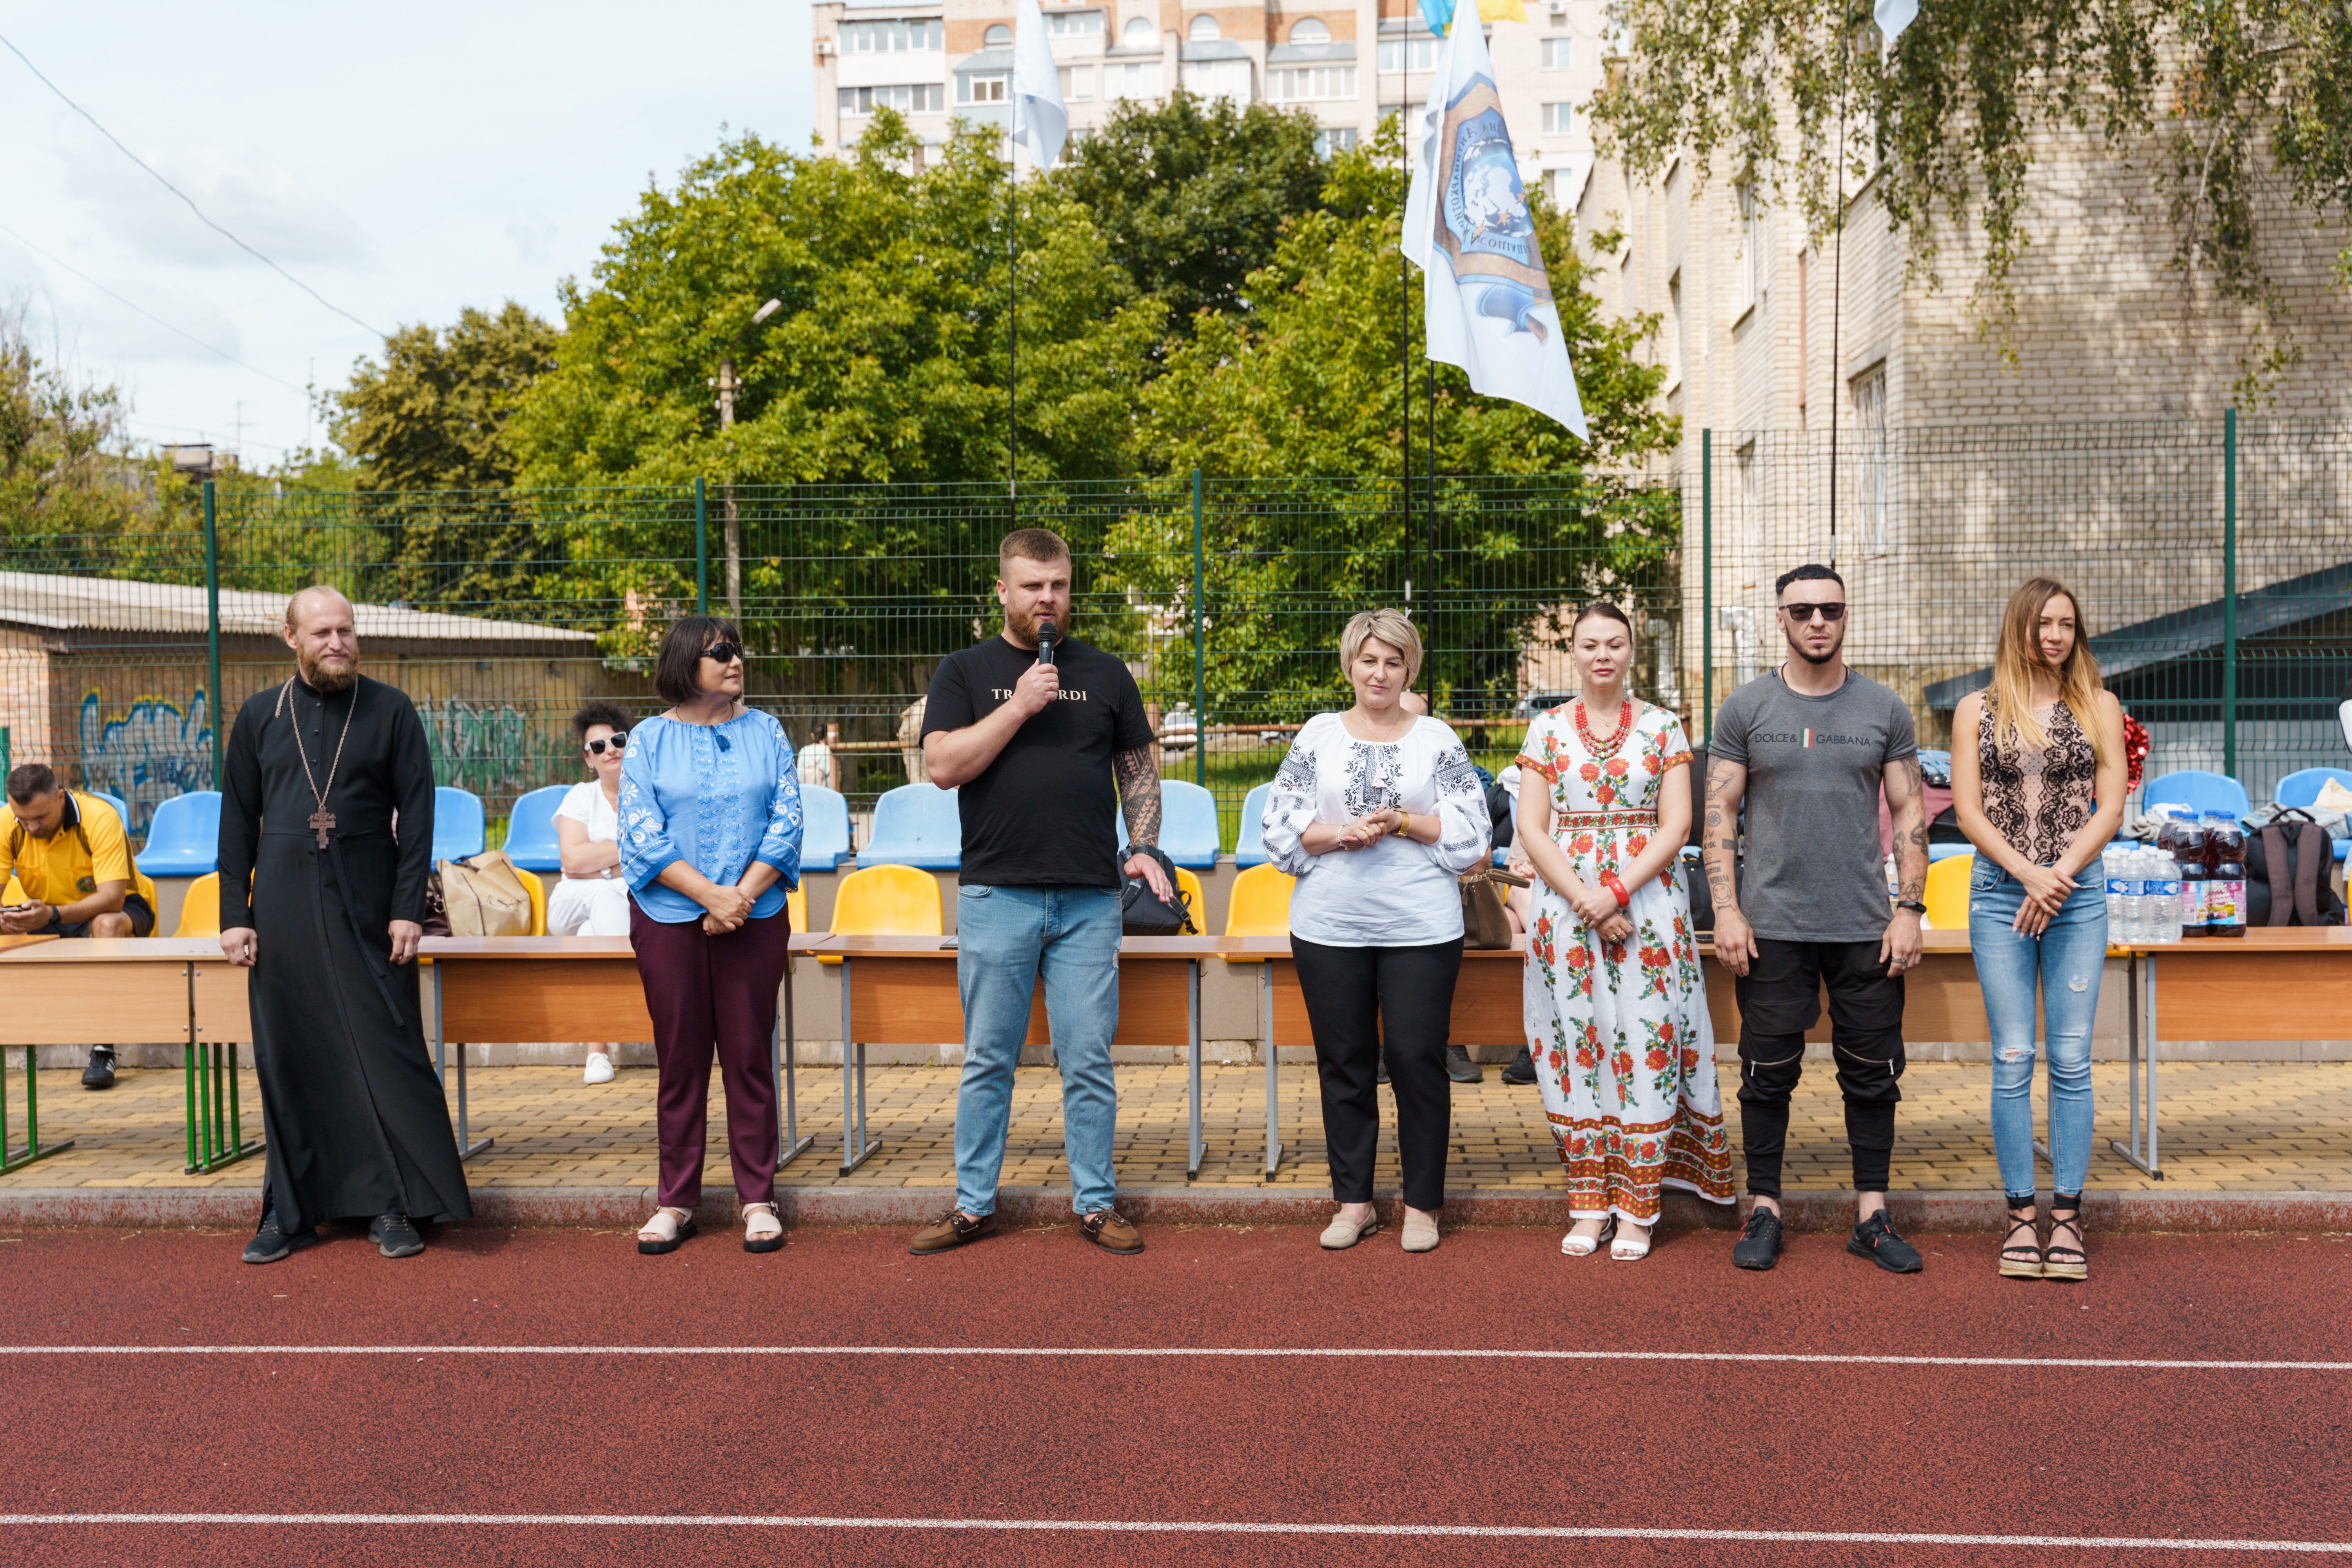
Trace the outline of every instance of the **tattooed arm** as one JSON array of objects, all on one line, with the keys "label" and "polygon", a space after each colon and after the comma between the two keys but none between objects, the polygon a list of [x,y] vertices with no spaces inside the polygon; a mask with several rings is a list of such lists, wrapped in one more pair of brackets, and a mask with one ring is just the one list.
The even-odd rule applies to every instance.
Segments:
[{"label": "tattooed arm", "polygon": [[1753,935],[1738,906],[1736,876],[1739,813],[1747,781],[1747,765],[1711,754],[1707,762],[1705,816],[1702,831],[1703,861],[1715,912],[1713,938],[1717,957],[1735,975],[1744,975],[1758,953]]},{"label": "tattooed arm", "polygon": [[[1923,900],[1928,865],[1927,837],[1920,765],[1916,754],[1884,765],[1883,782],[1891,816],[1901,900],[1916,903]],[[1921,950],[1920,920],[1916,910],[1896,909],[1882,941],[1881,961],[1889,963],[1888,973],[1897,976],[1918,963]]]},{"label": "tattooed arm", "polygon": [[[1156,846],[1163,816],[1156,742],[1115,754],[1113,765],[1131,851]],[[1174,889],[1158,861],[1150,855],[1132,852],[1125,866],[1127,875],[1141,877],[1162,900],[1171,897]]]}]

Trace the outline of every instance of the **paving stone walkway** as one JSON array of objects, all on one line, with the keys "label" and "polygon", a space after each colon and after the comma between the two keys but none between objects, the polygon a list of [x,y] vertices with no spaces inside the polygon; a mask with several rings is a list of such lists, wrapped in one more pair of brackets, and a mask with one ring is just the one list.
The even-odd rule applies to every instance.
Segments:
[{"label": "paving stone walkway", "polygon": [[[2166,1063],[2159,1068],[2161,1184],[2114,1156],[2105,1141],[2126,1136],[2128,1109],[2124,1064],[2095,1064],[2099,1118],[2091,1187],[2352,1192],[2352,1063]],[[497,1140],[467,1166],[474,1184],[507,1187],[652,1186],[654,1132],[652,1069],[624,1069],[611,1085],[585,1087],[576,1068],[475,1068],[469,1100],[474,1134]],[[255,1187],[262,1181],[257,1157],[206,1175],[186,1175],[180,1072],[126,1069],[112,1090],[83,1091],[74,1070],[43,1070],[38,1088],[45,1141],[76,1140],[74,1149],[0,1177],[0,1187]],[[800,1076],[800,1126],[817,1142],[782,1173],[793,1186],[951,1188],[954,1068],[871,1068],[868,1122],[883,1149],[850,1176],[840,1176],[842,1071],[834,1067],[803,1068]],[[1263,1069],[1252,1067],[1209,1068],[1203,1074],[1207,1151],[1198,1184],[1313,1190],[1327,1183],[1312,1068],[1286,1064],[1281,1073],[1282,1167],[1271,1180],[1263,1174]],[[1921,1062],[1907,1069],[1894,1173],[1898,1189],[1983,1191],[2000,1186],[1986,1116],[1987,1065]],[[1557,1162],[1535,1089],[1504,1085],[1492,1066],[1479,1086],[1456,1086],[1453,1184],[1461,1187],[1542,1189],[1558,1184]],[[1186,1074],[1181,1067],[1121,1066],[1118,1167],[1123,1187],[1184,1184]],[[1785,1178],[1791,1188],[1849,1187],[1840,1100],[1827,1063],[1811,1064],[1796,1100]],[[1057,1077],[1047,1068],[1018,1072],[1003,1182],[1008,1187],[1064,1185]],[[707,1181],[727,1184],[723,1129],[715,1083]],[[23,1145],[24,1075],[7,1074],[10,1146]],[[258,1133],[258,1094],[248,1073],[242,1095],[248,1137]],[[1724,1069],[1723,1090],[1737,1150],[1736,1068]],[[1385,1141],[1379,1183],[1397,1184],[1392,1136]]]}]

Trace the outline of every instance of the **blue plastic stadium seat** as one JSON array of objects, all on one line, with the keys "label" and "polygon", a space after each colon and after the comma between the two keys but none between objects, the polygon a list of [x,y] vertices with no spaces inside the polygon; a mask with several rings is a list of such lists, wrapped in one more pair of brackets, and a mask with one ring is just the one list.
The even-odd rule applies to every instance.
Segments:
[{"label": "blue plastic stadium seat", "polygon": [[1971,855],[1975,852],[1972,845],[1966,843],[1931,843],[1928,847],[1930,865],[1956,857]]},{"label": "blue plastic stadium seat", "polygon": [[2224,774],[2200,770],[2178,770],[2145,783],[2142,793],[2145,811],[2162,805],[2183,805],[2198,812],[2220,812],[2242,818],[2252,807],[2247,792],[2240,782]]},{"label": "blue plastic stadium seat", "polygon": [[1263,818],[1271,790],[1271,784],[1264,784],[1251,789],[1245,796],[1242,811],[1234,858],[1237,869],[1270,863],[1270,859],[1263,842]]},{"label": "blue plastic stadium seat", "polygon": [[859,866],[898,865],[934,870],[960,869],[961,832],[956,792],[924,784],[898,786],[883,794],[877,803],[869,843],[858,853]]},{"label": "blue plastic stadium seat", "polygon": [[[1198,784],[1163,779],[1160,784],[1163,817],[1158,845],[1177,866],[1193,869],[1213,868],[1219,850],[1219,826],[1214,795]],[[1129,843],[1123,811],[1117,821],[1118,843],[1123,858]]]},{"label": "blue plastic stadium seat", "polygon": [[561,872],[560,843],[554,825],[555,813],[572,786],[551,785],[530,791],[514,801],[502,849],[512,865],[538,873]]},{"label": "blue plastic stadium seat", "polygon": [[486,847],[486,821],[483,802],[471,792],[452,786],[436,787],[432,858],[436,861],[464,858],[481,853]]},{"label": "blue plastic stadium seat", "polygon": [[131,818],[126,801],[121,797],[101,790],[87,789],[80,792],[106,802],[112,807],[128,836]]},{"label": "blue plastic stadium seat", "polygon": [[803,871],[832,871],[853,852],[852,828],[846,799],[841,793],[825,786],[803,784],[803,828],[801,860]]},{"label": "blue plastic stadium seat", "polygon": [[160,802],[153,812],[146,845],[135,856],[139,869],[152,877],[199,877],[215,872],[221,796],[216,791],[190,792]]},{"label": "blue plastic stadium seat", "polygon": [[[2309,809],[2314,805],[2321,790],[2332,779],[2352,790],[2352,770],[2328,767],[2315,767],[2302,770],[2281,778],[2274,789],[2273,799],[2280,805]],[[2344,861],[2352,851],[2352,837],[2334,839],[2333,851],[2335,858]]]}]

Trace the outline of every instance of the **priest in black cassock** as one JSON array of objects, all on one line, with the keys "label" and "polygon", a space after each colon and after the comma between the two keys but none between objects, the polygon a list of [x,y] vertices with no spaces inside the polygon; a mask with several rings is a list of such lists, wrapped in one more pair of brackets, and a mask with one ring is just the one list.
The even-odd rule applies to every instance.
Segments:
[{"label": "priest in black cassock", "polygon": [[360,675],[352,605],[332,587],[311,586],[289,602],[284,634],[298,666],[294,676],[251,697],[240,710],[227,744],[218,848],[222,947],[233,962],[251,967],[248,994],[267,1142],[267,1177],[260,1226],[242,1254],[246,1263],[272,1263],[315,1241],[320,1220],[365,1215],[384,1257],[405,1258],[424,1250],[415,1225],[468,1217],[471,1205],[443,1094],[425,1046],[416,965],[431,858],[434,776],[422,723],[405,694]]}]

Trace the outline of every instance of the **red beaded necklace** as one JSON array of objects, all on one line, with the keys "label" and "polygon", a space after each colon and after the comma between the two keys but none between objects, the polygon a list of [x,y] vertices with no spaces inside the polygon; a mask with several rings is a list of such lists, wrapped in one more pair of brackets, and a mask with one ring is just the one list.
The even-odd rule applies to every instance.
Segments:
[{"label": "red beaded necklace", "polygon": [[1633,702],[1629,696],[1622,703],[1614,733],[1606,742],[1597,740],[1590,725],[1586,707],[1580,697],[1573,706],[1573,722],[1579,739],[1593,761],[1604,762],[1616,754],[1629,734],[1633,714]]}]

